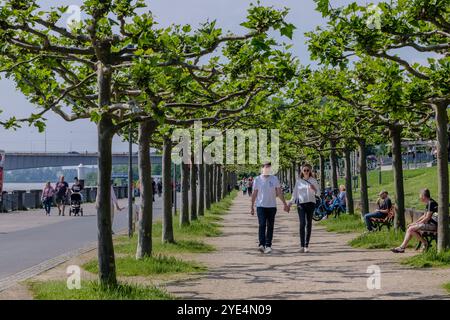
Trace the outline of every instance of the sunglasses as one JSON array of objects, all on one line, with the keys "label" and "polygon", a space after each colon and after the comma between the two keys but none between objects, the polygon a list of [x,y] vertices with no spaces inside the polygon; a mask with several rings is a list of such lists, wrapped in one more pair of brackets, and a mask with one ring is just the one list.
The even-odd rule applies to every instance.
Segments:
[{"label": "sunglasses", "polygon": [[303,172],[310,172],[310,170],[308,169],[304,169]]}]

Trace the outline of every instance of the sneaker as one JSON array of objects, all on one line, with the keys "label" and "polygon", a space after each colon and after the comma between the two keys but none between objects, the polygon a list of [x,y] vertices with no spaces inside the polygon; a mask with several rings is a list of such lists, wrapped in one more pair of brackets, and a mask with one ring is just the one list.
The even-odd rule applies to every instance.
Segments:
[{"label": "sneaker", "polygon": [[299,252],[302,253],[306,252],[305,251],[305,248],[303,247],[301,247]]},{"label": "sneaker", "polygon": [[390,250],[394,253],[404,253],[405,251],[405,249],[401,247],[398,247]]},{"label": "sneaker", "polygon": [[264,251],[265,254],[270,254],[272,251],[271,247],[266,247]]},{"label": "sneaker", "polygon": [[307,247],[305,247],[304,250],[305,253],[308,253],[309,252],[309,248]]},{"label": "sneaker", "polygon": [[262,245],[261,244],[258,248],[258,250],[262,253],[264,253],[265,249],[266,248]]}]

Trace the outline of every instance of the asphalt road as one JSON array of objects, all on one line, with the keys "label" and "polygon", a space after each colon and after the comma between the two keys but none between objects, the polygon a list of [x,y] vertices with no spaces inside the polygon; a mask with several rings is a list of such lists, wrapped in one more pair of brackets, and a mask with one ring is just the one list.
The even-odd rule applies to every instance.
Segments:
[{"label": "asphalt road", "polygon": [[[30,214],[28,219],[56,219],[50,223],[37,226],[30,222],[30,228],[14,229],[9,232],[2,232],[2,228],[0,224],[0,280],[43,262],[74,250],[84,247],[97,240],[97,219],[92,204],[84,204],[85,212],[84,217],[68,217],[66,212],[66,217],[47,217],[41,213]],[[128,224],[128,220],[127,207],[125,209],[115,214],[113,229],[116,233],[127,228]],[[154,219],[162,216],[162,198],[156,197],[154,205]],[[121,206],[126,206],[126,199],[120,200]],[[54,207],[52,214],[58,212]],[[22,216],[28,214],[27,213],[17,214]],[[5,223],[4,230],[8,230]],[[178,207],[180,200],[178,200]]]}]

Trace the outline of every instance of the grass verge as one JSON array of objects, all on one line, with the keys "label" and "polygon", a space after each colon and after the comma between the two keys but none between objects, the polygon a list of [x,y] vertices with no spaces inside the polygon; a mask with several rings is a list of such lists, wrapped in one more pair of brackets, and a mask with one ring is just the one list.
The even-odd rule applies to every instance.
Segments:
[{"label": "grass verge", "polygon": [[[381,231],[371,232],[362,234],[357,237],[348,243],[353,247],[371,249],[388,249],[396,247],[400,245],[403,241],[405,234],[403,231],[399,231],[389,230],[384,229]],[[417,246],[417,241],[412,240],[407,247],[411,248]]]},{"label": "grass verge", "polygon": [[334,218],[330,216],[328,219],[319,221],[319,225],[325,226],[328,232],[344,233],[359,232],[363,232],[365,228],[364,224],[361,220],[360,214],[347,215],[349,214],[345,214],[338,217],[339,218]]},{"label": "grass verge", "polygon": [[[435,248],[431,248],[426,252],[410,257],[402,259],[401,264],[408,265],[417,268],[443,267],[450,267],[450,250],[448,251],[438,253]],[[449,284],[448,284],[450,289],[450,282]]]},{"label": "grass verge", "polygon": [[443,287],[450,295],[450,282],[445,284],[444,283]]},{"label": "grass verge", "polygon": [[45,282],[38,281],[34,282],[28,282],[27,284],[29,288],[33,293],[34,299],[41,300],[170,300],[176,298],[164,290],[153,286],[146,286],[127,284],[120,284],[116,287],[112,288],[102,288],[97,282],[82,282],[80,289],[68,290],[66,281],[49,281]]}]

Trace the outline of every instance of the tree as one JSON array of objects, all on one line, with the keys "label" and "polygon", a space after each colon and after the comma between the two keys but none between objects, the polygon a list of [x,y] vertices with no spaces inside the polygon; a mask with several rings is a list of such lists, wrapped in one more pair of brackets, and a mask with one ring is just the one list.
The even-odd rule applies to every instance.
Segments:
[{"label": "tree", "polygon": [[[309,33],[309,48],[314,58],[320,59],[323,63],[343,66],[348,63],[349,56],[365,54],[376,58],[380,58],[392,61],[400,66],[416,78],[427,83],[427,92],[422,96],[422,100],[428,100],[427,105],[435,112],[436,133],[437,137],[438,181],[439,193],[438,250],[442,251],[448,248],[450,244],[449,216],[449,204],[448,143],[448,122],[447,107],[450,103],[449,81],[450,77],[449,50],[450,27],[448,22],[450,11],[447,1],[419,1],[421,0],[384,2],[379,3],[376,10],[381,12],[374,17],[374,6],[359,6],[354,3],[344,7],[332,9],[329,0],[316,0],[319,10],[328,20],[327,28],[319,28],[313,33]],[[412,63],[396,50],[404,48],[427,56],[427,63]],[[376,23],[367,23],[372,22],[376,18]]]}]

